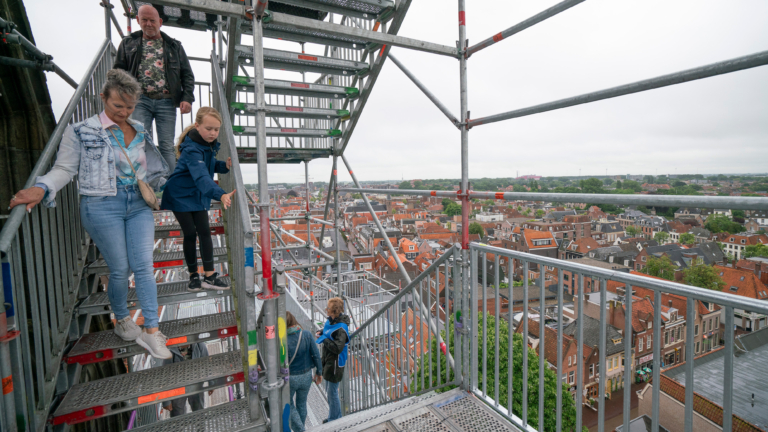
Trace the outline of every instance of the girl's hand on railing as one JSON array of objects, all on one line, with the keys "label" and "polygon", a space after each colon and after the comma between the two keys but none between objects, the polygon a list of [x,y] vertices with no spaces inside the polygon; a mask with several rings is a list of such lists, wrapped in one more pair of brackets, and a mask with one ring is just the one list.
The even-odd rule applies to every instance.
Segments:
[{"label": "girl's hand on railing", "polygon": [[315,374],[314,379],[315,384],[320,385],[322,381],[322,375],[316,375]]},{"label": "girl's hand on railing", "polygon": [[232,164],[232,160],[231,157],[229,157],[226,162],[226,168],[229,169],[230,169]]},{"label": "girl's hand on railing", "polygon": [[45,195],[45,191],[39,187],[33,187],[19,191],[11,198],[9,210],[19,205],[26,204],[27,211],[30,212],[32,208],[41,202]]},{"label": "girl's hand on railing", "polygon": [[236,189],[231,192],[232,193],[222,195],[220,201],[222,205],[222,208],[226,210],[226,209],[232,205],[232,197],[236,190]]}]

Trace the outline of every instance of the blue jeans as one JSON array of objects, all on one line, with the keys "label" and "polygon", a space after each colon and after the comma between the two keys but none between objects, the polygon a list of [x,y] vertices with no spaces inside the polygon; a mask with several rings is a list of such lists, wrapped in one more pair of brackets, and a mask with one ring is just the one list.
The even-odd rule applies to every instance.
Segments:
[{"label": "blue jeans", "polygon": [[157,130],[157,137],[158,149],[168,165],[170,174],[174,172],[176,164],[176,157],[174,145],[175,128],[176,122],[176,108],[172,99],[152,99],[142,95],[139,100],[131,117],[135,120],[141,122],[148,134],[153,135],[152,121],[154,120]]},{"label": "blue jeans", "polygon": [[104,258],[110,270],[108,289],[108,295],[113,312],[118,320],[129,316],[127,301],[129,286],[129,276],[133,270],[137,296],[141,305],[145,328],[158,327],[158,314],[157,289],[153,265],[154,231],[154,219],[152,211],[143,199],[137,186],[117,186],[117,196],[82,196],[80,202],[81,217],[83,225]]},{"label": "blue jeans", "polygon": [[329,408],[329,415],[328,422],[338,419],[342,417],[340,397],[338,392],[340,383],[332,383],[326,380],[326,391],[328,400]]},{"label": "blue jeans", "polygon": [[[312,383],[313,372],[311,370],[303,374],[297,375],[290,375],[289,381],[290,385],[290,402],[291,410],[290,427],[293,432],[301,432],[305,431],[305,425],[307,414],[307,399]],[[295,396],[295,404],[294,401],[294,394]]]}]

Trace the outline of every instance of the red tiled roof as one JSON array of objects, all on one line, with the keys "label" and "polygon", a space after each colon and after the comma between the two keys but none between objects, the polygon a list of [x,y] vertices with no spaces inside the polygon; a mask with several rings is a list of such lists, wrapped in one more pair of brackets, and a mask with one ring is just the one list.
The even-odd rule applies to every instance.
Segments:
[{"label": "red tiled roof", "polygon": [[586,253],[594,250],[601,247],[592,237],[584,237],[574,241],[568,246],[568,250],[573,251],[580,253]]},{"label": "red tiled roof", "polygon": [[[545,231],[525,230],[524,235],[527,245],[529,249],[535,249],[550,248],[557,247],[557,243],[553,232]],[[551,239],[550,244],[546,245],[534,245],[532,240],[540,240],[543,239]]]},{"label": "red tiled roof", "polygon": [[[715,265],[714,268],[726,284],[722,290],[724,292],[761,300],[768,300],[768,289],[752,271],[742,270]],[[732,290],[731,287],[738,287],[736,291]]]},{"label": "red tiled roof", "polygon": [[[698,393],[694,391],[694,401],[693,410],[709,420],[722,427],[723,423],[723,408],[716,403],[702,396]],[[660,377],[660,390],[685,405],[685,386],[673,379],[662,374]],[[733,415],[732,431],[737,432],[763,432],[762,430],[742,419],[736,415]]]}]

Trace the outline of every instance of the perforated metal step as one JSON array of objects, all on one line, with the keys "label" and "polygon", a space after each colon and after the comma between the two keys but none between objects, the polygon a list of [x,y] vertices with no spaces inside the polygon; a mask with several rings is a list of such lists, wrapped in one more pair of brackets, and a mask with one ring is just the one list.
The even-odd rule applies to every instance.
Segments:
[{"label": "perforated metal step", "polygon": [[[369,70],[367,63],[313,55],[264,48],[263,52],[264,62],[264,67],[268,69],[275,69],[299,72],[311,72],[335,75],[365,75]],[[247,66],[253,66],[253,47],[242,45],[236,45],[236,51],[240,63]]]},{"label": "perforated metal step", "polygon": [[[215,314],[204,315],[159,323],[160,330],[167,338],[166,346],[176,346],[222,338],[238,334],[235,312],[224,312]],[[72,348],[65,359],[68,364],[78,363],[82,365],[88,364],[145,353],[145,349],[134,342],[125,341],[116,335],[112,330],[94,333],[87,333],[80,338]]]},{"label": "perforated metal step", "polygon": [[[338,109],[329,109],[291,106],[267,105],[266,117],[291,118],[320,119],[334,119],[348,117],[350,113],[348,110]],[[257,109],[256,104],[249,104],[238,102],[234,102],[230,104],[231,108],[238,110],[240,115],[256,115]]]},{"label": "perforated metal step", "polygon": [[129,410],[137,407],[173,399],[183,395],[190,395],[238,383],[243,382],[242,361],[239,350],[221,354],[175,363],[160,367],[88,382],[73,386],[67,393],[53,415],[52,424],[56,425],[65,423],[71,425]]},{"label": "perforated metal step", "polygon": [[[342,133],[340,130],[334,129],[318,129],[296,128],[286,128],[266,127],[266,137],[295,137],[318,138],[325,138],[340,137]],[[235,136],[255,136],[257,133],[257,128],[254,126],[233,126],[232,128]]]},{"label": "perforated metal step", "polygon": [[[348,87],[310,83],[295,82],[282,80],[264,79],[265,94],[273,94],[326,98],[332,99],[355,98],[359,97],[359,89],[352,87]],[[253,91],[254,86],[254,82],[253,78],[238,76],[233,76],[232,79],[238,91]]]},{"label": "perforated metal step", "polygon": [[387,19],[389,15],[394,10],[395,2],[391,0],[279,0],[279,3],[283,3],[306,8],[328,12],[337,13],[346,16],[350,16],[367,19],[376,19],[382,21]]},{"label": "perforated metal step", "polygon": [[[331,148],[323,149],[283,148],[267,148],[268,163],[297,163],[322,158],[327,158],[333,155]],[[237,150],[240,162],[243,163],[257,163],[257,149],[253,147],[238,147]]]},{"label": "perforated metal step", "polygon": [[[173,224],[175,225],[169,225],[155,226],[155,239],[176,238],[182,237],[183,234],[179,225]],[[211,235],[221,235],[225,234],[224,229],[223,223],[219,222],[215,223],[210,223]]]},{"label": "perforated metal step", "polygon": [[[368,42],[363,39],[329,34],[323,32],[300,29],[290,26],[279,24],[270,23],[265,21],[263,25],[263,31],[264,37],[289,41],[314,43],[322,45],[327,45],[350,49],[360,50],[366,48]],[[242,30],[242,34],[248,35],[252,35],[252,22],[248,20],[243,20]]]},{"label": "perforated metal step", "polygon": [[[158,305],[174,304],[189,301],[211,298],[216,298],[227,297],[231,295],[231,290],[205,290],[197,292],[189,292],[187,288],[189,281],[177,281],[157,284],[158,301]],[[111,308],[107,292],[97,292],[90,294],[79,306],[77,311],[81,314],[93,314],[91,315],[111,313]],[[135,289],[130,289],[128,293],[128,307],[130,311],[141,307],[136,293]],[[228,277],[219,278],[229,284],[232,280]]]},{"label": "perforated metal step", "polygon": [[[184,253],[183,251],[177,251],[175,252],[155,252],[153,256],[153,263],[154,268],[161,268],[185,266]],[[214,256],[214,263],[227,262],[227,248],[223,247],[218,248],[214,248],[213,252]],[[198,257],[198,263],[203,261]]]},{"label": "perforated metal step", "polygon": [[245,398],[232,402],[170,419],[134,429],[131,431],[143,432],[225,432],[266,431],[266,416],[263,409],[261,417],[258,421],[252,422],[249,415],[248,403]]}]

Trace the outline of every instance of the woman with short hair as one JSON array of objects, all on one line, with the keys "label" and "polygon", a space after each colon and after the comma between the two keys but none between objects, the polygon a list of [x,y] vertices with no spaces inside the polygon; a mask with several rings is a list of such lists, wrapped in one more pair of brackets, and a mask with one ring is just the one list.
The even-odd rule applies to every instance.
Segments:
[{"label": "woman with short hair", "polygon": [[[67,127],[60,144],[55,165],[46,175],[38,177],[33,187],[19,191],[11,200],[11,207],[25,204],[28,211],[42,201],[48,207],[55,207],[56,194],[77,175],[80,200],[80,212],[82,224],[104,258],[110,270],[108,292],[111,307],[116,319],[115,333],[125,341],[134,341],[149,351],[152,356],[163,359],[171,358],[171,352],[165,347],[166,339],[158,327],[157,289],[153,265],[154,233],[154,219],[152,210],[143,198],[138,185],[140,179],[157,191],[161,191],[169,174],[168,166],[152,142],[151,134],[145,132],[143,125],[130,118],[142,90],[137,80],[122,70],[110,70],[100,93],[104,110],[99,114]],[[131,318],[127,306],[130,273],[134,274],[135,288],[144,319],[143,331]]]},{"label": "woman with short hair", "polygon": [[349,316],[343,313],[343,300],[337,297],[329,299],[326,310],[328,317],[323,329],[317,333],[318,338],[316,342],[322,344],[323,350],[322,356],[323,372],[322,378],[326,380],[326,387],[329,406],[329,417],[323,423],[335,420],[342,417],[341,405],[338,390],[339,384],[342,380],[347,359],[349,338],[349,328],[350,320]]},{"label": "woman with short hair", "polygon": [[308,331],[303,329],[291,312],[286,312],[287,340],[287,352],[289,356],[290,386],[290,401],[291,411],[290,426],[293,432],[304,432],[307,413],[307,399],[313,381],[319,385],[322,379],[322,366],[320,354],[314,336]]}]

